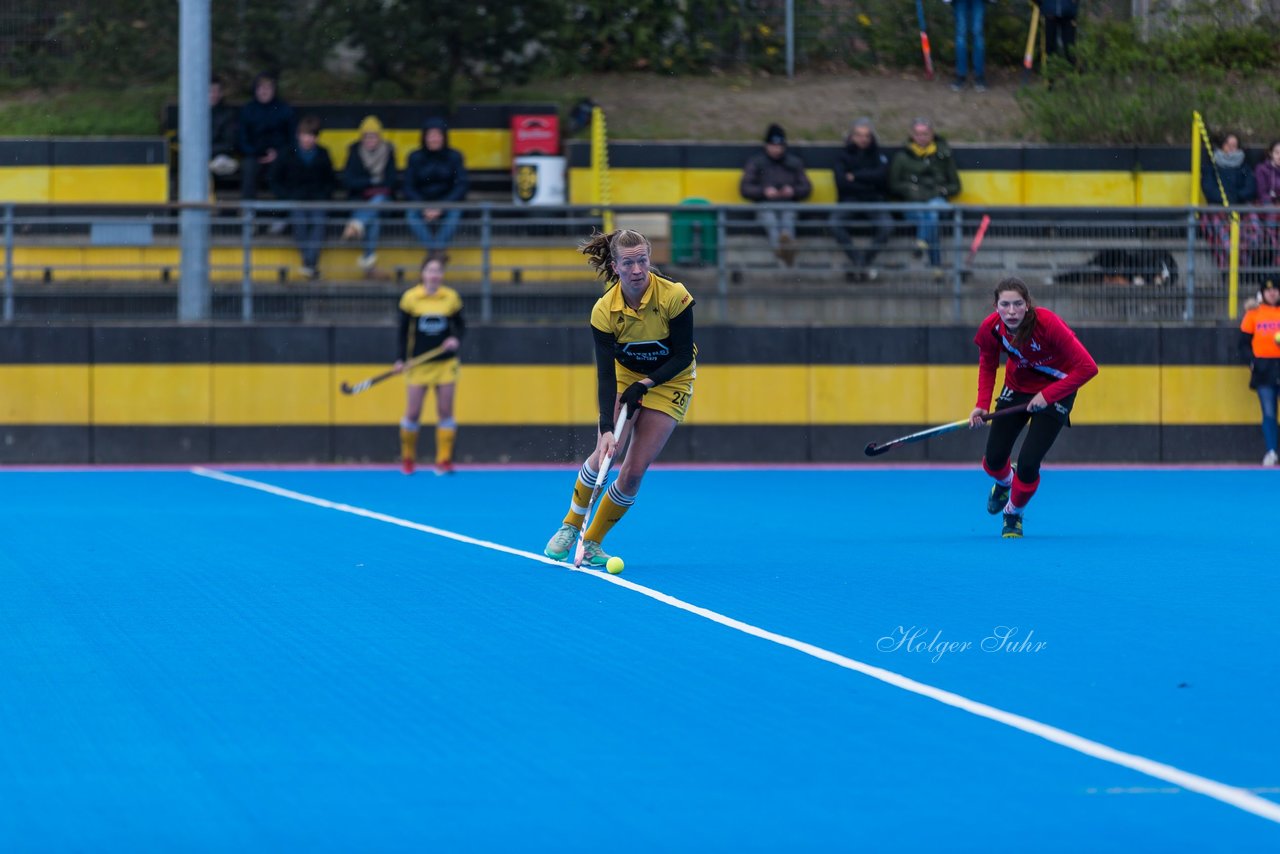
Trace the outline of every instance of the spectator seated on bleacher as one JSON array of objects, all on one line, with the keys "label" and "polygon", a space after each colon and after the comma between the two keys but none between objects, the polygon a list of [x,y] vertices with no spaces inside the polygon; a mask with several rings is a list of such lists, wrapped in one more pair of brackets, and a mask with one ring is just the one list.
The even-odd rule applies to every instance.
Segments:
[{"label": "spectator seated on bleacher", "polygon": [[458,209],[444,210],[431,205],[437,202],[456,202],[465,200],[469,187],[469,178],[462,154],[448,146],[447,125],[442,118],[430,118],[424,124],[422,134],[422,147],[409,154],[402,182],[402,190],[405,200],[422,203],[424,207],[411,209],[406,212],[406,220],[410,230],[428,252],[444,250],[450,243],[457,229],[461,214]]},{"label": "spectator seated on bleacher", "polygon": [[[1253,205],[1257,199],[1257,188],[1254,171],[1247,166],[1238,135],[1233,132],[1225,132],[1210,158],[1201,167],[1201,187],[1208,204],[1228,206]],[[1230,262],[1230,216],[1224,211],[1207,214],[1201,220],[1201,228],[1214,253],[1215,261],[1220,269],[1227,270]],[[1239,234],[1240,266],[1248,268],[1253,260],[1253,254],[1260,246],[1262,239],[1262,224],[1256,213],[1246,213],[1240,217]]]},{"label": "spectator seated on bleacher", "polygon": [[210,104],[210,156],[209,171],[216,178],[224,178],[235,174],[240,168],[237,146],[237,118],[235,109],[226,103],[223,79],[216,75],[211,78],[209,98]]},{"label": "spectator seated on bleacher", "polygon": [[1280,266],[1280,140],[1271,143],[1264,158],[1255,166],[1255,179],[1257,194],[1257,204],[1268,209],[1262,216],[1267,254],[1261,266],[1269,268]]},{"label": "spectator seated on bleacher", "polygon": [[[331,202],[336,183],[336,176],[328,151],[316,144],[321,124],[315,116],[306,116],[298,124],[295,145],[282,150],[277,159],[273,174],[273,192],[278,199],[299,202]],[[325,236],[325,226],[328,212],[324,209],[294,207],[289,210],[294,238],[298,245],[302,259],[302,265],[299,271],[307,280],[319,278],[318,260]]]},{"label": "spectator seated on bleacher", "polygon": [[360,138],[348,147],[347,159],[340,177],[348,196],[359,205],[353,212],[344,229],[343,240],[363,240],[364,252],[357,262],[368,277],[373,275],[377,260],[376,251],[380,234],[381,221],[378,206],[393,199],[394,189],[398,183],[395,147],[383,137],[383,125],[376,116],[369,115],[362,120],[359,127]]},{"label": "spectator seated on bleacher", "polygon": [[953,154],[945,139],[936,135],[931,120],[917,117],[912,124],[910,136],[905,146],[894,155],[890,165],[889,188],[891,195],[904,202],[930,204],[931,209],[905,212],[905,217],[915,222],[917,231],[917,254],[927,253],[929,266],[933,267],[935,278],[941,277],[941,251],[939,239],[939,211],[949,205],[948,200],[960,192],[961,184]]},{"label": "spectator seated on bleacher", "polygon": [[[743,197],[754,202],[799,202],[808,198],[812,192],[812,185],[806,173],[802,158],[788,151],[785,130],[777,124],[771,124],[765,134],[763,151],[749,158],[743,169],[739,189]],[[788,266],[794,264],[797,214],[794,209],[768,209],[757,213],[757,220],[766,232],[771,249]]]},{"label": "spectator seated on bleacher", "polygon": [[[843,205],[875,205],[887,201],[889,159],[879,148],[871,119],[861,118],[854,122],[846,137],[846,146],[833,169],[838,202]],[[839,211],[831,215],[832,233],[851,264],[850,273],[868,279],[876,279],[877,272],[872,265],[877,254],[887,243],[894,229],[892,216],[885,210],[852,210]],[[873,233],[870,245],[864,250],[855,249],[849,227],[851,223],[867,221]]]},{"label": "spectator seated on bleacher", "polygon": [[[248,200],[257,198],[260,182],[269,187],[274,183],[272,174],[280,152],[293,145],[296,132],[295,115],[292,107],[278,96],[276,79],[272,74],[264,72],[255,77],[253,85],[254,98],[241,108],[239,127],[239,147],[244,157],[241,165],[242,179],[242,198]],[[282,220],[272,225],[272,233],[282,233],[285,227]]]}]

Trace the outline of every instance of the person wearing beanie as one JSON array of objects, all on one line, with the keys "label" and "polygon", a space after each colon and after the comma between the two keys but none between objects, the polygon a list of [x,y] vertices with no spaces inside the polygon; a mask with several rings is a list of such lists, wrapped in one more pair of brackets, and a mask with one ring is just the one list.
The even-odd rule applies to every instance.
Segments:
[{"label": "person wearing beanie", "polygon": [[448,246],[457,228],[461,213],[458,209],[443,210],[431,203],[464,201],[469,189],[469,176],[461,153],[448,147],[447,125],[442,118],[430,118],[423,124],[422,147],[410,154],[402,180],[403,195],[408,200],[425,203],[406,212],[408,228],[428,251],[439,251]]},{"label": "person wearing beanie", "polygon": [[777,123],[769,125],[764,136],[763,151],[752,156],[745,165],[740,183],[740,194],[750,201],[769,204],[769,208],[758,213],[756,218],[767,234],[770,246],[777,257],[790,267],[795,261],[796,215],[794,208],[778,207],[774,204],[799,202],[808,198],[812,191],[812,185],[805,171],[804,163],[798,155],[788,151],[785,130]]},{"label": "person wearing beanie", "polygon": [[372,276],[377,261],[376,250],[380,234],[379,206],[391,200],[398,181],[395,147],[383,137],[383,125],[375,115],[368,115],[359,124],[359,139],[349,146],[346,163],[340,177],[349,197],[361,204],[346,224],[342,236],[344,240],[363,239],[364,251],[357,263],[367,276]]},{"label": "person wearing beanie", "polygon": [[[831,221],[833,235],[850,262],[850,275],[873,280],[877,273],[872,265],[877,254],[887,243],[893,231],[893,221],[890,213],[882,209],[860,207],[884,204],[887,199],[889,160],[879,147],[871,120],[867,118],[861,118],[854,122],[847,135],[845,150],[841,153],[833,170],[838,201],[844,209],[832,214]],[[854,245],[849,226],[854,221],[867,221],[873,234],[871,245],[860,252]]]}]

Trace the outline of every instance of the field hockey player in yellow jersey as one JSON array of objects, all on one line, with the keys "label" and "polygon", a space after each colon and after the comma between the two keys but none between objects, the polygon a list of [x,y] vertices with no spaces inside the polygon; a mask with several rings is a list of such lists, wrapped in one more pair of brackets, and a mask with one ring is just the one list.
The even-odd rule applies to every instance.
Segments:
[{"label": "field hockey player in yellow jersey", "polygon": [[[445,256],[433,253],[422,263],[420,283],[406,290],[399,302],[400,317],[395,367],[406,374],[407,388],[406,409],[400,426],[402,470],[407,475],[415,471],[420,414],[428,389],[435,386],[437,413],[435,470],[437,475],[452,474],[456,424],[454,417],[454,400],[460,365],[457,354],[465,329],[461,298],[456,291],[444,285]],[[406,362],[437,347],[443,349],[439,355],[420,364],[406,367]]]},{"label": "field hockey player in yellow jersey", "polygon": [[594,339],[599,413],[598,443],[577,476],[568,514],[543,551],[549,557],[563,561],[573,552],[599,472],[600,460],[614,452],[613,426],[620,406],[626,403],[632,427],[618,476],[602,497],[584,537],[583,565],[603,568],[609,560],[600,543],[634,503],[643,477],[664,447],[677,424],[683,421],[690,405],[696,368],[693,323],[693,298],[682,284],[665,279],[650,269],[650,243],[640,232],[618,229],[610,234],[596,234],[578,248],[609,287],[593,308],[590,324]]}]

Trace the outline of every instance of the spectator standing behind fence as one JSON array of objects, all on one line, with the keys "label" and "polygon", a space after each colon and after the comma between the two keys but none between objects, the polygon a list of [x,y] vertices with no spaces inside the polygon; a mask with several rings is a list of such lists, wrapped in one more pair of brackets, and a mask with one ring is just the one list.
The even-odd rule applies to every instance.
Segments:
[{"label": "spectator standing behind fence", "polygon": [[1250,388],[1256,391],[1260,403],[1262,432],[1267,449],[1261,463],[1265,466],[1275,466],[1278,460],[1277,447],[1280,440],[1280,428],[1277,424],[1277,392],[1280,387],[1280,342],[1275,338],[1280,332],[1280,284],[1273,276],[1263,283],[1261,303],[1247,310],[1240,325],[1241,334],[1240,347],[1242,359],[1251,366]]},{"label": "spectator standing behind fence", "polygon": [[[812,188],[801,157],[788,151],[785,130],[777,124],[771,124],[765,134],[763,151],[752,156],[745,165],[740,183],[740,194],[749,201],[769,203],[800,202],[811,196]],[[771,248],[779,259],[789,266],[794,264],[797,214],[794,209],[772,209],[759,211],[756,218],[764,228]]]},{"label": "spectator standing behind fence", "polygon": [[357,263],[367,276],[372,276],[377,260],[376,250],[380,234],[380,216],[378,207],[392,199],[394,189],[398,183],[395,147],[383,135],[383,127],[377,116],[369,115],[364,118],[359,127],[360,138],[349,146],[345,165],[341,175],[342,182],[350,198],[360,204],[346,224],[342,236],[344,240],[363,239],[364,251]]},{"label": "spectator standing behind fence", "polygon": [[984,25],[986,0],[943,0],[952,5],[955,19],[955,42],[956,54],[955,77],[951,87],[954,92],[962,91],[966,84],[969,73],[969,51],[972,50],[972,69],[975,91],[985,92],[987,88],[985,77],[985,48]]},{"label": "spectator standing behind fence", "polygon": [[[462,154],[448,146],[447,125],[443,119],[433,118],[423,123],[422,146],[409,155],[403,177],[403,194],[407,200],[422,203],[463,201],[469,189],[469,177]],[[420,208],[415,207],[406,212],[407,224],[413,234],[428,251],[442,251],[451,242],[461,216],[460,209],[444,210],[428,204]]]},{"label": "spectator standing behind fence", "polygon": [[226,103],[223,78],[216,75],[211,78],[209,95],[210,109],[210,155],[209,170],[214,177],[226,177],[234,174],[239,168],[239,162],[237,158],[237,118],[235,109]]},{"label": "spectator standing behind fence", "polygon": [[1262,216],[1265,232],[1266,251],[1268,255],[1264,262],[1264,266],[1275,267],[1280,263],[1280,139],[1271,143],[1265,157],[1255,168],[1255,179],[1258,205],[1268,209]]},{"label": "spectator standing behind fence", "polygon": [[[839,204],[878,205],[887,201],[889,159],[879,148],[871,119],[859,117],[846,135],[846,145],[833,169]],[[877,254],[886,244],[893,231],[893,219],[887,211],[874,209],[845,209],[832,214],[831,221],[832,233],[851,264],[850,274],[874,280],[878,273],[872,265]],[[869,221],[872,231],[870,247],[860,251],[855,248],[848,224],[856,221]]]},{"label": "spectator standing behind fence", "polygon": [[[337,178],[328,151],[316,144],[321,124],[315,116],[307,116],[298,122],[295,145],[284,150],[277,158],[272,189],[277,198],[297,202],[311,203],[331,201]],[[302,256],[302,266],[299,272],[308,279],[319,278],[318,263],[328,211],[321,208],[302,208],[294,206],[289,212],[294,237]]]},{"label": "spectator standing behind fence", "polygon": [[[296,132],[296,121],[293,108],[278,96],[277,81],[273,74],[263,72],[255,77],[253,84],[253,98],[241,108],[239,126],[239,147],[244,157],[242,163],[242,198],[248,200],[257,198],[259,183],[271,187],[279,153],[293,145]],[[284,233],[284,221],[277,221],[270,227],[273,234]]]},{"label": "spectator standing behind fence", "polygon": [[927,252],[929,265],[934,268],[935,278],[941,274],[941,255],[939,241],[939,209],[949,206],[948,200],[960,192],[961,184],[952,152],[945,139],[935,134],[931,121],[925,118],[917,118],[912,123],[911,134],[904,148],[897,152],[891,161],[889,177],[889,190],[891,195],[905,202],[929,204],[931,209],[905,212],[906,218],[916,223],[917,235],[917,257]]},{"label": "spectator standing behind fence", "polygon": [[[1201,171],[1201,187],[1209,205],[1221,205],[1235,207],[1254,204],[1257,199],[1257,187],[1253,170],[1247,166],[1238,135],[1233,132],[1225,132],[1209,160],[1203,164]],[[1220,269],[1228,269],[1230,260],[1230,215],[1224,211],[1207,214],[1201,220],[1201,227],[1214,253],[1215,259]],[[1248,269],[1261,242],[1262,226],[1256,213],[1245,213],[1240,216],[1240,265]]]},{"label": "spectator standing behind fence", "polygon": [[1033,0],[1040,8],[1045,37],[1046,54],[1050,56],[1061,54],[1066,61],[1074,65],[1074,49],[1079,8],[1079,0]]}]

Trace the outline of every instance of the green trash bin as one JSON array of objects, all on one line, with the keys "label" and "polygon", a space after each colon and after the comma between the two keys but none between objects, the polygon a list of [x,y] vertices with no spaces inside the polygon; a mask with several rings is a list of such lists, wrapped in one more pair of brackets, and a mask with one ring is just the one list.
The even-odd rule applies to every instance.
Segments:
[{"label": "green trash bin", "polygon": [[684,199],[671,215],[672,260],[674,264],[697,265],[716,264],[718,259],[718,237],[715,211],[696,209],[710,205],[709,200],[698,198]]}]

